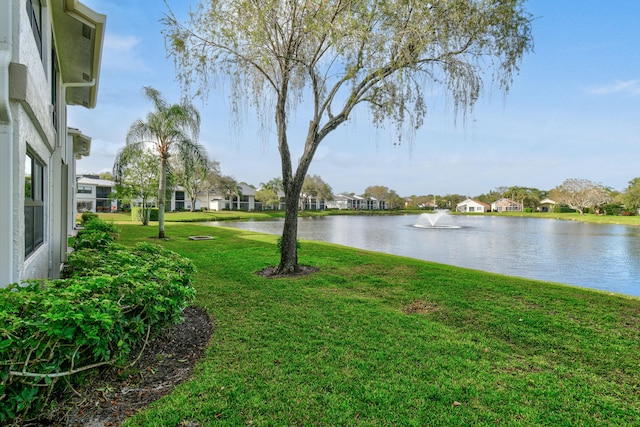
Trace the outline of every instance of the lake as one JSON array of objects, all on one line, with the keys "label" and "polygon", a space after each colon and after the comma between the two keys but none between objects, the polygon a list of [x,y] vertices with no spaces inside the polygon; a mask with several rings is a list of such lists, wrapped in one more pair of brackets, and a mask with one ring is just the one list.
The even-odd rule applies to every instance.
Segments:
[{"label": "lake", "polygon": [[[636,296],[640,296],[640,227],[597,224],[547,219],[489,216],[471,216],[445,215],[437,220],[436,228],[432,228],[424,215],[406,215],[402,216],[336,216],[299,218],[298,239],[323,241],[358,248],[513,276],[567,284]],[[284,219],[214,223],[213,224],[272,234],[282,234]]]}]

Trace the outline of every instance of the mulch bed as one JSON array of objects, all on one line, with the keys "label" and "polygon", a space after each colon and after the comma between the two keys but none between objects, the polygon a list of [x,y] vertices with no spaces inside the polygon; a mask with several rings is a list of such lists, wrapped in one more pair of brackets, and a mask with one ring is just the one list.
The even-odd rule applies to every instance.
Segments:
[{"label": "mulch bed", "polygon": [[184,310],[184,321],[165,330],[148,344],[139,360],[125,373],[118,369],[112,368],[103,371],[88,383],[76,390],[79,394],[63,404],[64,407],[29,425],[36,426],[75,427],[81,426],[92,427],[118,426],[125,420],[169,392],[178,384],[187,379],[194,365],[204,352],[212,334],[213,326],[206,312],[198,307],[189,307]]}]

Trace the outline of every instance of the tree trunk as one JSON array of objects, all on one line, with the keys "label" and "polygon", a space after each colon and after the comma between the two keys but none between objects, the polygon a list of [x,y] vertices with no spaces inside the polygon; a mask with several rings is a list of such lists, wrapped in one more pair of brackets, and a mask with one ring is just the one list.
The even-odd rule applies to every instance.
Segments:
[{"label": "tree trunk", "polygon": [[295,273],[299,271],[297,252],[297,221],[299,196],[299,189],[296,194],[296,188],[301,188],[301,185],[297,185],[293,181],[290,186],[291,190],[287,191],[285,202],[285,219],[283,231],[281,238],[281,259],[277,270],[277,274],[283,275]]},{"label": "tree trunk", "polygon": [[158,238],[163,239],[165,238],[164,215],[165,211],[166,189],[167,163],[166,157],[162,156],[161,159],[161,173],[159,186],[158,203],[158,210],[159,208],[158,217],[159,227]]}]

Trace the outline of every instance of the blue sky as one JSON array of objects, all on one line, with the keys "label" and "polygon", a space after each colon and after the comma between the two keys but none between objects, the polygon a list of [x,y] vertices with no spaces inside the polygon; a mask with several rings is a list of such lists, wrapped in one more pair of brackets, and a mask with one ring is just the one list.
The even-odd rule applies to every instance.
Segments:
[{"label": "blue sky", "polygon": [[[320,145],[309,172],[320,176],[337,192],[363,193],[368,185],[385,185],[402,196],[457,193],[473,197],[501,186],[517,185],[548,190],[571,178],[583,178],[623,191],[631,179],[640,176],[640,27],[636,22],[640,14],[640,0],[579,0],[530,0],[526,7],[535,18],[533,25],[534,51],[526,56],[508,94],[488,88],[467,120],[455,120],[450,103],[438,97],[428,100],[429,113],[411,148],[406,144],[396,146],[393,130],[374,130],[364,110],[344,126],[331,133]],[[81,0],[84,4],[108,16],[97,105],[94,110],[69,107],[69,124],[92,138],[91,156],[78,162],[78,173],[95,173],[111,170],[116,152],[123,146],[128,127],[136,119],[145,117],[152,106],[142,94],[142,86],[152,86],[161,91],[169,102],[179,102],[181,95],[174,78],[173,61],[166,57],[160,21],[166,9],[162,0]],[[211,90],[207,104],[195,101],[202,114],[201,143],[208,149],[209,157],[220,162],[222,173],[256,186],[282,174],[275,137],[266,139],[256,133],[255,115],[249,110],[243,119],[241,132],[234,127],[224,88]],[[175,13],[185,13],[188,7],[187,1],[168,0]],[[301,150],[302,142],[290,141],[294,155]]]}]

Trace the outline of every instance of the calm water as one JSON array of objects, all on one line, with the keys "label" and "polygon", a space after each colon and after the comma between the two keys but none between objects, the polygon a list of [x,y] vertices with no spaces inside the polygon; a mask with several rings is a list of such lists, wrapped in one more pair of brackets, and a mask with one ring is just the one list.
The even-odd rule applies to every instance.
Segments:
[{"label": "calm water", "polygon": [[[324,241],[359,248],[514,276],[562,283],[632,295],[640,296],[640,227],[594,224],[546,219],[485,216],[444,216],[435,224],[443,228],[419,227],[415,225],[430,225],[423,215],[401,216],[336,216],[309,218],[300,218],[298,227],[300,239]],[[220,225],[273,234],[282,234],[283,220],[224,223]]]}]

